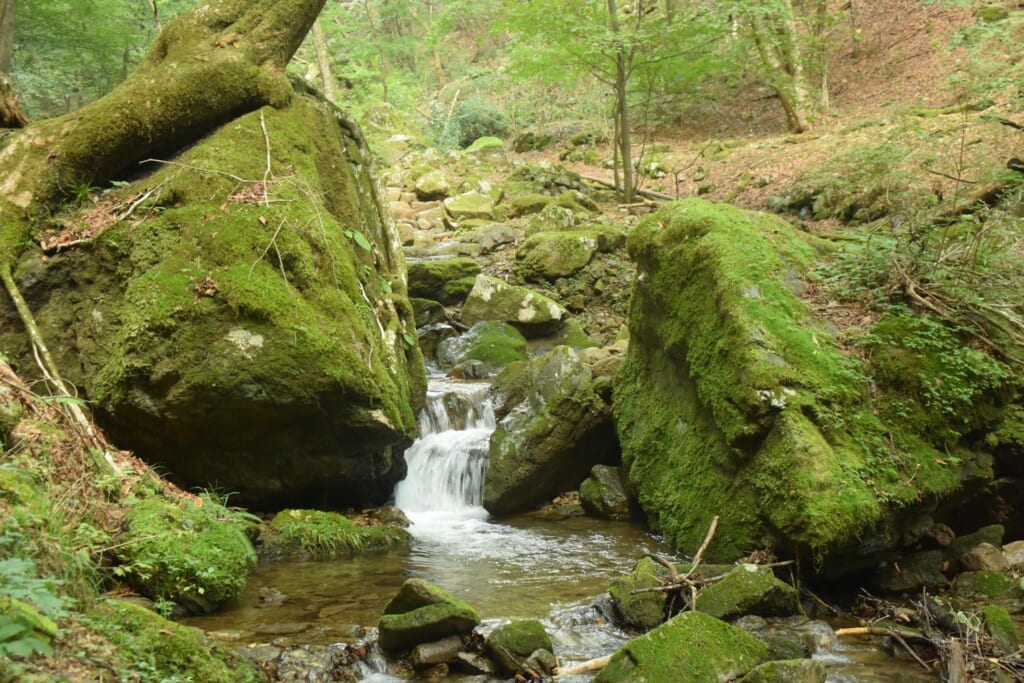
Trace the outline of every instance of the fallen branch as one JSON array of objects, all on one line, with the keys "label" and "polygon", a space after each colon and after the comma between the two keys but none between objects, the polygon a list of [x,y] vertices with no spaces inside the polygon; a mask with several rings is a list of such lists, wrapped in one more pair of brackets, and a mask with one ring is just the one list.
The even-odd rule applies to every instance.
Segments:
[{"label": "fallen branch", "polygon": [[611,659],[613,655],[606,655],[567,667],[558,667],[554,669],[553,676],[564,676],[579,675],[599,670],[605,667]]},{"label": "fallen branch", "polygon": [[901,644],[908,653],[927,671],[932,672],[932,667],[919,656],[910,646],[907,640],[911,639],[921,641],[937,649],[937,644],[929,637],[920,633],[910,630],[887,627],[869,626],[839,629],[834,632],[837,637],[848,636],[859,636],[864,635],[890,637]]},{"label": "fallen branch", "polygon": [[[636,194],[656,200],[665,201],[675,201],[676,198],[666,194],[650,190],[641,189],[637,188]],[[602,179],[586,176],[581,176],[583,180],[597,184],[614,190],[622,194],[623,190],[619,185]]]}]

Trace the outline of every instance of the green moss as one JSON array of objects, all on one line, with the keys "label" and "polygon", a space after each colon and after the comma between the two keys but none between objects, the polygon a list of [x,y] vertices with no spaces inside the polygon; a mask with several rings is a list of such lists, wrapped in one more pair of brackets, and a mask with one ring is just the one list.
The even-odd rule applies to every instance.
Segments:
[{"label": "green moss", "polygon": [[272,556],[326,558],[349,554],[364,550],[380,550],[408,545],[410,541],[409,533],[397,525],[387,524],[367,527],[357,525],[340,513],[312,510],[291,510],[280,511],[270,522],[265,533],[261,534],[261,554]]},{"label": "green moss", "polygon": [[996,605],[987,605],[982,608],[982,617],[985,630],[996,642],[999,648],[1006,654],[1011,654],[1017,651],[1019,644],[1019,639],[1016,627],[1008,611],[1003,607]]},{"label": "green moss", "polygon": [[176,502],[152,495],[131,505],[125,520],[125,530],[119,538],[116,553],[126,579],[142,594],[154,600],[173,600],[195,612],[204,613],[237,596],[245,586],[249,571],[255,566],[256,554],[245,532],[245,523],[239,515],[210,500],[198,498],[191,502],[184,501]]},{"label": "green moss", "polygon": [[489,372],[495,372],[510,364],[525,359],[527,343],[525,338],[515,327],[503,322],[483,321],[475,324],[463,335],[442,341],[438,349],[438,359],[442,367],[447,369],[469,361],[480,361]]},{"label": "green moss", "polygon": [[527,215],[538,213],[555,201],[551,196],[542,194],[534,194],[530,193],[513,197],[508,204],[508,210],[510,218],[515,218]]},{"label": "green moss", "polygon": [[993,600],[1000,601],[1020,598],[1022,591],[1018,581],[1008,574],[992,571],[969,571],[958,574],[953,585],[953,592],[956,597],[968,600]]},{"label": "green moss", "polygon": [[497,149],[504,149],[504,142],[499,138],[491,136],[485,136],[476,139],[473,143],[463,150],[465,153],[469,154],[484,150]]},{"label": "green moss", "polygon": [[800,608],[798,590],[776,578],[770,569],[759,568],[754,565],[742,565],[731,571],[727,576],[704,589],[699,595],[696,609],[720,619],[732,619],[749,614],[764,616],[790,616],[799,612]]},{"label": "green moss", "polygon": [[745,674],[767,658],[767,647],[752,636],[739,629],[700,612],[685,612],[643,636],[630,641],[614,654],[610,662],[594,679],[595,683],[617,683],[631,681],[673,681],[679,683],[705,683],[709,681],[733,680]]},{"label": "green moss", "polygon": [[418,261],[412,261],[408,263],[409,289],[410,295],[436,301],[445,305],[461,303],[471,289],[475,276],[481,272],[481,267],[474,259],[458,257],[456,258],[430,259]]},{"label": "green moss", "polygon": [[714,514],[724,516],[708,556],[732,560],[761,544],[795,543],[823,556],[836,548],[858,548],[862,535],[879,524],[894,524],[899,511],[930,496],[943,496],[959,488],[966,471],[982,473],[991,466],[980,456],[949,457],[934,446],[931,433],[902,428],[906,424],[886,420],[884,396],[872,397],[869,367],[839,349],[830,332],[814,318],[793,292],[802,290],[801,273],[827,252],[820,243],[777,218],[695,199],[668,205],[639,223],[627,241],[640,273],[631,301],[629,354],[616,379],[615,406],[624,464],[651,523],[679,548],[696,549]]},{"label": "green moss", "polygon": [[666,618],[665,594],[657,591],[648,591],[634,594],[634,590],[660,587],[662,578],[667,577],[667,569],[648,557],[641,558],[630,573],[613,581],[609,589],[618,618],[627,626],[642,631],[647,631],[656,627]]},{"label": "green moss", "polygon": [[522,620],[503,624],[490,633],[487,639],[487,651],[498,662],[500,670],[507,675],[515,675],[519,670],[518,662],[523,662],[534,652],[541,649],[553,652],[552,641],[541,622],[534,620]]},{"label": "green moss", "polygon": [[619,230],[602,226],[593,226],[588,229],[565,231],[540,232],[529,237],[522,243],[516,253],[516,273],[526,281],[538,282],[572,275],[587,266],[596,253],[615,250],[624,243],[624,234]]},{"label": "green moss", "polygon": [[128,673],[135,672],[145,680],[183,680],[210,683],[254,683],[265,679],[251,663],[241,659],[204,637],[199,630],[171,622],[148,610],[125,601],[109,600],[96,607],[89,615],[91,627],[115,643],[118,649],[117,655],[123,662],[122,670]]}]

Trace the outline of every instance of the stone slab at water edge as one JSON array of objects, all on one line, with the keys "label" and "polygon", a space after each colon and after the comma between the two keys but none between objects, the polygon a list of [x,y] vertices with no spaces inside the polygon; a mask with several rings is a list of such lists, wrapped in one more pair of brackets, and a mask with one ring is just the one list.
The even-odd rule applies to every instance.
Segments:
[{"label": "stone slab at water edge", "polygon": [[[970,403],[946,420],[922,403],[924,392],[907,395],[879,369],[896,351],[904,366],[923,376],[946,356],[901,346],[896,335],[880,336],[870,363],[839,347],[831,325],[817,318],[800,297],[808,270],[829,256],[832,247],[776,217],[700,200],[670,203],[642,220],[631,233],[626,246],[639,267],[629,313],[630,345],[615,384],[615,416],[628,480],[652,526],[677,547],[693,553],[715,514],[722,519],[707,559],[732,561],[758,547],[770,546],[824,560],[824,571],[849,571],[879,562],[904,539],[910,543],[919,520],[954,506],[992,476],[991,455],[963,436],[992,428],[999,388],[983,370],[994,361],[961,345],[950,346],[957,362],[981,369],[958,380]],[[909,340],[921,324],[919,315],[907,322]],[[933,340],[943,330],[928,328]]]}]

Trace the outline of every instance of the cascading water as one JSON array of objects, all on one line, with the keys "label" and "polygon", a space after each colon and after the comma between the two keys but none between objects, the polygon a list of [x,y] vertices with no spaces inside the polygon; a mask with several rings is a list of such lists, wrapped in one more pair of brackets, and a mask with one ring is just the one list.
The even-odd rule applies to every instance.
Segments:
[{"label": "cascading water", "polygon": [[420,416],[418,440],[406,451],[408,474],[395,490],[396,506],[404,510],[417,527],[428,526],[431,520],[442,521],[448,517],[482,519],[487,514],[481,506],[484,473],[486,469],[489,437],[496,427],[493,406],[487,396],[487,385],[479,383],[461,383],[433,380],[427,398],[427,404]]}]

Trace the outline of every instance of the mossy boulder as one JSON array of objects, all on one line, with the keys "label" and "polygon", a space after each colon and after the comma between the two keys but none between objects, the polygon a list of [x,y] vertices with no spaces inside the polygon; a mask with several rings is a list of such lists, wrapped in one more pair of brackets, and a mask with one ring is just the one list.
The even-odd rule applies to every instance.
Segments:
[{"label": "mossy boulder", "polygon": [[541,294],[524,287],[510,285],[497,278],[481,274],[477,276],[472,289],[462,309],[462,321],[468,325],[487,320],[506,322],[516,327],[528,338],[542,337],[556,333],[570,315],[561,305]]},{"label": "mossy boulder", "polygon": [[434,169],[423,173],[416,181],[414,187],[417,198],[423,201],[441,200],[452,194],[459,185],[459,180],[443,169]]},{"label": "mossy boulder", "polygon": [[540,358],[511,365],[495,379],[495,391],[516,398],[504,402],[503,415],[490,439],[488,468],[485,475],[483,505],[491,514],[504,515],[525,510],[564,491],[576,489],[595,464],[614,464],[618,459],[610,408],[595,391],[590,371],[582,365],[576,352],[569,347],[559,346]]},{"label": "mossy boulder", "polygon": [[537,213],[530,216],[526,228],[526,233],[528,237],[539,233],[555,231],[568,231],[577,227],[579,220],[576,214],[569,208],[552,203],[545,207]]},{"label": "mossy boulder", "polygon": [[727,620],[750,614],[767,617],[772,616],[776,617],[787,616],[799,613],[800,609],[799,593],[796,589],[776,578],[770,569],[748,564],[737,566],[723,578],[704,588],[699,595],[696,609],[721,619]]},{"label": "mossy boulder", "polygon": [[444,199],[445,212],[455,221],[472,220],[493,221],[494,217],[494,199],[491,195],[476,191],[472,191]]},{"label": "mossy boulder", "polygon": [[[665,596],[663,592],[654,590],[662,585],[662,580],[668,576],[668,569],[647,556],[639,560],[630,573],[614,580],[609,588],[617,623],[628,629],[645,632],[655,628],[666,619],[666,611]],[[633,592],[641,589],[644,592]]]},{"label": "mossy boulder", "polygon": [[411,539],[410,533],[397,524],[385,523],[369,525],[359,525],[340,513],[314,510],[287,509],[280,512],[265,526],[260,535],[260,555],[264,557],[281,558],[323,559],[350,555],[361,551],[382,550],[410,545]]},{"label": "mossy boulder", "polygon": [[958,574],[953,583],[952,592],[957,599],[970,602],[979,601],[987,602],[992,601],[999,602],[1004,601],[1019,600],[1024,596],[1024,592],[1018,580],[1008,573],[988,571],[969,571]]},{"label": "mossy boulder", "polygon": [[633,515],[633,506],[631,498],[627,490],[623,473],[621,467],[613,467],[605,465],[596,465],[592,468],[590,476],[580,485],[579,491],[581,502],[588,515],[601,518],[615,520],[629,520]]},{"label": "mossy boulder", "polygon": [[907,425],[881,417],[875,407],[884,396],[872,396],[869,368],[839,348],[827,325],[817,320],[796,294],[802,290],[801,273],[819,261],[829,248],[776,217],[695,199],[670,204],[640,221],[626,243],[639,268],[629,312],[630,348],[615,383],[616,423],[628,479],[652,525],[678,548],[696,549],[713,516],[721,515],[722,523],[708,553],[709,559],[734,560],[755,546],[772,545],[815,555],[825,571],[844,572],[871,565],[900,542],[903,524],[941,501],[956,501],[966,482],[991,477],[991,459],[983,453],[966,452],[953,458]]},{"label": "mossy boulder", "polygon": [[172,622],[140,606],[122,600],[108,600],[100,603],[88,615],[87,625],[117,645],[117,656],[123,659],[126,668],[146,663],[154,680],[202,681],[206,683],[254,683],[265,680],[265,676],[251,663],[233,654],[208,638],[200,630]]},{"label": "mossy boulder", "polygon": [[435,300],[424,298],[416,298],[410,297],[410,303],[412,307],[417,329],[436,323],[443,323],[447,318],[446,313],[442,304]]},{"label": "mossy boulder", "polygon": [[[408,271],[408,287],[410,296],[436,301],[444,305],[450,305],[462,303],[472,288],[476,277],[481,271],[480,265],[474,259],[462,257],[434,258],[418,260],[410,260],[407,265]],[[426,323],[417,319],[417,324],[421,325]]]},{"label": "mossy boulder", "polygon": [[421,579],[408,579],[386,607],[379,624],[379,642],[382,648],[389,651],[407,650],[419,644],[437,641],[443,638],[468,634],[480,623],[479,617],[473,608],[439,587]]},{"label": "mossy boulder", "polygon": [[555,199],[549,195],[537,193],[531,193],[513,197],[508,204],[508,211],[510,219],[538,213],[548,206],[554,203]]},{"label": "mossy boulder", "polygon": [[619,230],[602,226],[595,226],[591,228],[569,231],[544,232],[532,235],[523,242],[517,250],[515,270],[518,275],[528,282],[552,281],[560,277],[570,276],[585,268],[596,254],[611,251],[622,246],[626,236]]},{"label": "mossy boulder", "polygon": [[487,652],[497,663],[502,674],[512,676],[520,671],[519,662],[525,662],[537,650],[553,651],[552,641],[542,624],[536,620],[522,620],[503,624],[490,633],[486,641]]},{"label": "mossy boulder", "polygon": [[526,356],[527,341],[516,328],[506,323],[490,321],[476,322],[465,334],[445,339],[438,345],[436,356],[441,369],[449,370],[470,361],[480,363],[487,374],[495,373],[513,362],[524,360]]},{"label": "mossy boulder", "polygon": [[[318,504],[357,505],[384,502],[405,472],[402,452],[415,435],[415,413],[425,397],[425,377],[407,297],[405,267],[398,238],[358,129],[335,109],[308,95],[295,93],[290,105],[246,114],[224,125],[177,156],[174,163],[144,168],[151,173],[102,197],[112,216],[138,196],[149,195],[128,218],[105,222],[88,249],[68,249],[45,260],[29,249],[16,265],[15,274],[62,374],[89,398],[101,427],[114,442],[161,466],[180,484],[217,486],[237,493],[237,503],[267,508],[316,500]],[[0,338],[21,371],[36,367],[11,305],[4,302]],[[71,226],[89,220],[81,211],[65,218]],[[270,140],[271,174],[263,187],[268,162],[264,131]]]},{"label": "mossy boulder", "polygon": [[823,661],[811,659],[798,659],[766,662],[758,666],[741,679],[739,683],[824,683],[827,676],[827,669]]},{"label": "mossy boulder", "polygon": [[171,600],[196,613],[208,613],[221,604],[238,596],[244,587],[250,571],[256,564],[256,553],[245,531],[247,522],[240,515],[208,499],[197,498],[192,501],[174,501],[157,496],[148,496],[131,506],[125,519],[124,530],[118,538],[115,553],[129,583],[142,594],[153,600]]},{"label": "mossy boulder", "polygon": [[640,683],[644,681],[672,681],[676,683],[700,683],[738,679],[767,659],[767,647],[756,638],[733,626],[700,612],[684,612],[646,634],[628,642],[614,654],[609,663],[594,679],[594,683]]}]

